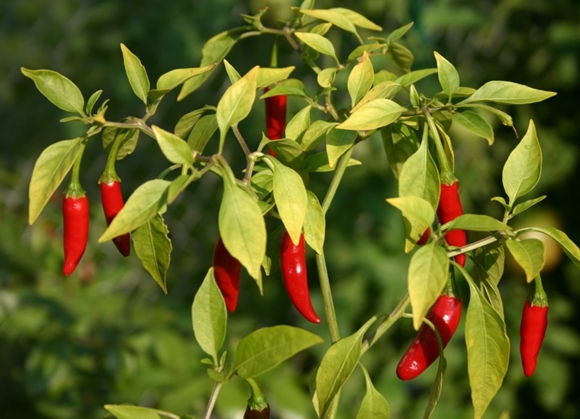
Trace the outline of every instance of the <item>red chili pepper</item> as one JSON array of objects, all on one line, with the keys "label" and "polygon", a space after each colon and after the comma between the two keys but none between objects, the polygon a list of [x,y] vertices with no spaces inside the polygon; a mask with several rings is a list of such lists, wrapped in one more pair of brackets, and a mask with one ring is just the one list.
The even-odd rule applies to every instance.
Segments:
[{"label": "red chili pepper", "polygon": [[[458,191],[458,182],[454,181],[451,185],[441,184],[440,198],[437,213],[440,223],[444,224],[453,220],[463,214],[462,207]],[[467,244],[467,238],[464,230],[453,230],[446,233],[445,238],[449,245],[461,247]],[[455,257],[455,261],[461,266],[465,265],[466,258],[465,254],[460,254]]]},{"label": "red chili pepper", "polygon": [[285,288],[292,302],[298,311],[309,321],[315,323],[320,323],[321,321],[314,309],[310,298],[307,275],[306,264],[306,250],[304,236],[302,233],[298,245],[294,245],[286,229],[281,236],[281,267]]},{"label": "red chili pepper", "polygon": [[427,228],[423,234],[419,239],[417,242],[418,245],[422,245],[426,244],[430,237],[431,229],[429,228]]},{"label": "red chili pepper", "polygon": [[[106,219],[107,225],[109,225],[123,207],[124,203],[120,182],[115,180],[108,183],[104,182],[100,182],[101,199]],[[116,246],[121,254],[126,257],[130,255],[131,248],[130,239],[130,232],[123,235],[115,238],[114,237],[113,242]]]},{"label": "red chili pepper", "polygon": [[[286,119],[287,95],[279,95],[266,98],[265,100],[266,106],[266,125],[267,137],[271,140],[283,139],[286,125]],[[275,152],[270,149],[270,154],[275,156]],[[265,92],[269,91],[268,86],[264,90]]]},{"label": "red chili pepper", "polygon": [[243,419],[269,419],[270,417],[270,410],[269,406],[267,406],[261,410],[256,410],[252,408],[248,405],[243,417]]},{"label": "red chili pepper", "polygon": [[213,262],[214,274],[217,284],[223,295],[227,308],[230,312],[234,312],[237,306],[239,291],[241,266],[240,262],[229,253],[220,237],[214,250]]},{"label": "red chili pepper", "polygon": [[85,195],[79,197],[67,196],[65,195],[62,206],[64,230],[64,254],[63,273],[68,276],[75,270],[85,251],[88,242],[89,220],[89,205],[87,196]]},{"label": "red chili pepper", "polygon": [[[402,380],[409,380],[418,376],[436,360],[440,354],[436,335],[429,325],[423,323],[416,337],[398,364],[396,371],[398,377]],[[458,327],[461,316],[461,300],[453,296],[441,295],[429,311],[426,318],[432,322],[436,328],[440,336],[443,348],[445,348]]]},{"label": "red chili pepper", "polygon": [[537,360],[543,341],[547,327],[548,321],[547,317],[548,313],[548,306],[533,305],[528,299],[524,305],[520,330],[520,351],[524,373],[529,378],[534,372],[537,365]]}]

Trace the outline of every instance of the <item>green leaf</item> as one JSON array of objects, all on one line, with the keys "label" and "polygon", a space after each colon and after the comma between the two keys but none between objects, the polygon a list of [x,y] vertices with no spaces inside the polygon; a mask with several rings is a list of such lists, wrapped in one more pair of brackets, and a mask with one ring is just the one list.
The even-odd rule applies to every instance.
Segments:
[{"label": "green leaf", "polygon": [[482,231],[495,231],[499,230],[504,231],[510,231],[511,227],[503,223],[498,220],[486,215],[467,214],[463,214],[452,221],[442,226],[442,231],[459,230]]},{"label": "green leaf", "polygon": [[414,23],[412,22],[411,22],[395,30],[388,36],[387,40],[393,42],[391,41],[396,41],[400,39],[410,30]]},{"label": "green leaf", "polygon": [[366,392],[361,404],[360,408],[355,419],[389,419],[389,406],[387,400],[383,397],[381,393],[376,390],[366,369],[361,364],[361,368],[364,374],[366,386]]},{"label": "green leaf", "polygon": [[329,122],[321,120],[317,120],[312,123],[304,133],[301,140],[300,145],[304,151],[311,151],[315,149],[320,143],[320,142],[330,129],[338,125],[338,123],[334,122]]},{"label": "green leaf", "polygon": [[[206,42],[202,49],[202,59],[200,65],[202,67],[221,62],[226,56],[239,39],[234,37],[233,35],[239,32],[244,32],[248,29],[245,27],[236,28],[217,34]],[[209,77],[213,71],[214,66],[210,71],[205,72],[197,76],[191,78],[184,83],[177,99],[178,101],[182,100],[200,87]]]},{"label": "green leaf", "polygon": [[275,158],[271,156],[264,156],[273,166],[273,194],[280,217],[294,244],[298,244],[302,231],[303,225],[307,210],[307,195],[303,180],[297,172],[283,165]]},{"label": "green leaf", "polygon": [[260,68],[258,73],[257,82],[257,88],[260,89],[265,87],[274,85],[274,84],[287,79],[295,68],[293,65],[289,67],[279,68]]},{"label": "green leaf", "polygon": [[545,262],[545,251],[544,244],[541,240],[533,238],[519,241],[511,240],[506,240],[505,244],[516,261],[523,269],[526,275],[527,282],[530,283],[541,271]]},{"label": "green leaf", "polygon": [[345,130],[371,130],[380,128],[390,124],[396,121],[406,109],[390,99],[375,99],[362,106],[354,112],[343,122],[337,128]]},{"label": "green leaf", "polygon": [[133,153],[136,147],[139,137],[139,131],[136,129],[130,129],[106,127],[103,131],[102,135],[103,147],[108,154],[115,141],[119,140],[121,144],[117,153],[116,159],[120,160]]},{"label": "green leaf", "polygon": [[444,92],[448,95],[449,99],[452,98],[454,93],[456,92],[460,85],[460,78],[458,73],[454,66],[447,60],[441,55],[437,52],[434,52],[435,57],[437,62],[438,74],[439,81],[442,88]]},{"label": "green leaf", "polygon": [[172,248],[172,244],[168,236],[169,231],[161,215],[157,214],[147,222],[135,229],[132,235],[133,245],[136,255],[145,269],[153,278],[167,295],[166,278],[167,271],[169,267]]},{"label": "green leaf", "polygon": [[210,268],[203,282],[199,288],[194,298],[192,306],[192,321],[194,334],[196,339],[202,350],[214,359],[214,364],[217,365],[218,357],[218,353],[224,342],[226,333],[227,319],[227,313],[224,299],[217,285],[214,275],[213,268]]},{"label": "green leaf", "polygon": [[465,327],[465,337],[467,349],[468,365],[468,372],[471,389],[471,395],[474,408],[474,419],[481,419],[489,404],[501,386],[508,367],[510,348],[510,343],[507,335],[504,321],[482,295],[465,270],[460,268],[466,278],[471,292],[471,296],[467,313]]},{"label": "green leaf", "polygon": [[186,141],[175,135],[156,126],[151,126],[161,150],[167,159],[171,162],[177,164],[189,166],[193,165],[193,158],[191,149]]},{"label": "green leaf", "polygon": [[357,34],[356,28],[351,20],[344,14],[336,10],[330,9],[316,9],[312,10],[300,10],[301,13],[321,20],[329,22],[338,27],[348,32],[352,33]]},{"label": "green leaf", "polygon": [[193,127],[190,133],[187,141],[191,149],[196,151],[202,153],[210,139],[217,130],[218,129],[217,118],[215,114],[210,114],[202,117],[200,119]]},{"label": "green leaf", "polygon": [[294,32],[295,36],[301,41],[315,50],[325,55],[332,56],[338,65],[339,63],[338,59],[336,56],[335,50],[333,44],[326,38],[320,35],[312,33],[302,32]]},{"label": "green leaf", "polygon": [[437,209],[440,193],[440,182],[438,170],[428,150],[428,142],[424,140],[418,150],[403,163],[399,176],[399,196],[414,196],[422,198],[431,204],[432,208]]},{"label": "green leaf", "polygon": [[576,244],[563,232],[555,228],[551,227],[532,227],[528,229],[530,230],[540,232],[545,234],[551,237],[559,243],[563,250],[576,266],[580,268],[580,250]]},{"label": "green leaf", "polygon": [[223,163],[224,173],[224,192],[219,211],[219,230],[225,246],[233,257],[237,259],[254,279],[260,279],[260,267],[265,253],[266,243],[266,228],[260,207],[248,192],[237,185],[230,168]]},{"label": "green leaf", "polygon": [[166,203],[166,197],[167,191],[171,182],[159,179],[155,179],[147,182],[138,187],[129,198],[122,209],[117,215],[99,239],[98,242],[102,243],[132,231],[144,224],[157,215],[164,207]]},{"label": "green leaf", "polygon": [[537,136],[535,126],[531,119],[527,132],[518,145],[510,154],[503,168],[502,177],[503,185],[510,202],[513,207],[515,200],[531,191],[539,181],[541,175],[542,165],[542,153]]},{"label": "green leaf", "polygon": [[359,100],[371,89],[374,78],[374,69],[368,53],[365,52],[358,64],[354,66],[347,80],[347,87],[351,100],[351,106],[354,107]]},{"label": "green leaf", "polygon": [[396,79],[395,82],[399,84],[404,87],[414,84],[420,80],[430,75],[437,73],[439,71],[435,68],[431,68],[429,69],[425,69],[413,71],[406,74]]},{"label": "green leaf", "polygon": [[78,138],[74,139],[60,141],[49,146],[43,151],[37,160],[33,169],[29,189],[29,223],[33,225],[47,203],[72,167],[81,152],[81,144],[84,138]]},{"label": "green leaf", "polygon": [[419,329],[428,310],[441,294],[447,282],[449,271],[449,259],[446,252],[442,247],[432,242],[420,247],[413,255],[410,262],[408,274],[408,286],[409,294],[413,315],[413,323],[415,330]]},{"label": "green leaf", "polygon": [[477,103],[469,103],[462,106],[459,102],[456,106],[459,108],[469,106],[467,107],[482,109],[494,114],[499,118],[503,125],[511,127],[513,126],[513,121],[512,117],[508,114],[500,110],[495,108],[488,105]]},{"label": "green leaf", "polygon": [[37,88],[49,101],[62,110],[73,113],[78,113],[84,116],[84,99],[82,94],[78,87],[69,79],[57,72],[50,70],[32,70],[22,67],[21,72],[27,77],[33,80]]},{"label": "green leaf", "polygon": [[105,409],[107,410],[118,419],[160,419],[157,409],[146,408],[137,406],[125,405],[104,405]]},{"label": "green leaf", "polygon": [[315,250],[318,254],[322,254],[325,237],[326,224],[325,221],[325,214],[318,199],[314,193],[310,191],[307,191],[307,210],[304,222],[304,236],[308,245]]},{"label": "green leaf", "polygon": [[235,83],[229,87],[221,98],[217,106],[216,114],[218,126],[220,130],[222,141],[225,137],[227,130],[233,125],[246,118],[252,109],[256,94],[257,78],[259,67],[255,66],[243,77]]},{"label": "green leaf", "polygon": [[95,92],[89,97],[89,98],[85,106],[85,111],[87,115],[92,115],[92,111],[94,107],[94,106],[100,97],[103,91],[104,90],[99,90]]},{"label": "green leaf", "polygon": [[512,211],[511,217],[512,215],[512,217],[521,213],[525,211],[538,203],[542,201],[546,198],[546,194],[537,198],[528,200],[516,205]]},{"label": "green leaf", "polygon": [[388,47],[386,55],[392,60],[395,65],[401,69],[406,72],[410,72],[412,65],[414,61],[414,57],[411,51],[403,45],[397,42],[391,42]]},{"label": "green leaf", "polygon": [[[502,319],[504,318],[503,307],[503,301],[497,286],[503,275],[505,263],[505,249],[501,242],[497,241],[481,248],[476,249],[473,253],[474,266],[472,272],[473,279],[480,288],[486,298]],[[480,232],[479,234],[473,234],[474,241],[488,237]]]},{"label": "green leaf", "polygon": [[555,92],[539,90],[523,85],[511,82],[503,81],[491,81],[486,83],[474,92],[470,97],[459,103],[463,104],[473,102],[491,101],[497,103],[521,105],[539,102],[556,95]]},{"label": "green leaf", "polygon": [[150,84],[147,73],[139,58],[130,51],[125,45],[121,43],[121,47],[126,74],[133,91],[138,98],[142,100],[145,105],[147,105],[147,98],[150,88]]},{"label": "green leaf", "polygon": [[[328,156],[326,152],[319,153],[313,154],[305,158],[304,162],[301,168],[302,171],[307,172],[329,172],[334,170],[334,168],[330,166],[328,160]],[[360,165],[362,164],[360,161],[350,158],[347,167]]]},{"label": "green leaf", "polygon": [[267,141],[269,147],[276,153],[276,157],[281,163],[294,169],[299,169],[304,159],[304,152],[299,144],[295,141],[291,139],[283,139],[272,141],[263,136],[263,141]]},{"label": "green leaf", "polygon": [[439,352],[442,356],[439,356],[438,367],[436,376],[435,381],[431,389],[429,401],[424,414],[423,419],[430,419],[437,405],[441,395],[442,391],[443,382],[444,374],[447,364],[447,362],[443,354],[443,348],[441,344],[440,338],[436,332],[436,336],[438,337]]},{"label": "green leaf", "polygon": [[453,114],[453,122],[458,124],[475,135],[483,138],[487,140],[489,145],[492,145],[494,141],[494,133],[493,129],[489,123],[483,118],[478,114],[472,111],[465,111]]},{"label": "green leaf", "polygon": [[305,92],[304,84],[300,80],[296,79],[289,79],[280,82],[273,88],[259,97],[263,99],[270,97],[281,95],[295,96],[307,98],[308,96]]},{"label": "green leaf", "polygon": [[364,335],[377,318],[373,317],[354,334],[345,338],[341,339],[332,345],[325,354],[316,373],[316,392],[320,413],[319,417],[324,418],[334,398],[346,382],[358,364],[361,354],[361,345]]},{"label": "green leaf", "polygon": [[384,81],[379,83],[366,93],[358,103],[351,109],[350,113],[354,112],[367,103],[375,99],[382,99],[384,98],[391,99],[401,90],[401,86],[393,81]]},{"label": "green leaf", "polygon": [[204,106],[203,108],[197,109],[186,114],[181,117],[176,124],[174,130],[174,134],[183,139],[186,139],[190,134],[194,126],[208,109]]},{"label": "green leaf", "polygon": [[286,127],[285,133],[287,138],[295,140],[310,126],[310,115],[311,107],[312,106],[308,105],[295,114],[292,118],[288,123]]},{"label": "green leaf", "polygon": [[398,179],[403,166],[407,159],[416,152],[420,144],[413,130],[407,126],[399,123],[386,127],[381,130],[381,135],[387,158],[390,167],[396,179]]},{"label": "green leaf", "polygon": [[354,131],[341,130],[338,126],[330,129],[326,135],[326,148],[330,167],[334,168],[340,157],[352,147],[357,137],[357,133]]},{"label": "green leaf", "polygon": [[405,252],[410,252],[416,243],[426,230],[433,223],[435,216],[435,211],[429,202],[422,198],[414,196],[407,196],[405,197],[391,198],[386,201],[400,210],[401,210],[406,234]]},{"label": "green leaf", "polygon": [[238,72],[228,61],[224,59],[224,65],[231,84],[233,84],[238,81],[241,77],[241,76]]},{"label": "green leaf", "polygon": [[216,64],[213,64],[198,68],[187,68],[175,69],[168,72],[159,77],[156,84],[156,88],[159,90],[167,90],[169,91],[181,85],[185,82],[193,77],[195,77],[212,70],[215,68]]},{"label": "green leaf", "polygon": [[330,67],[332,68],[327,68],[321,71],[317,76],[317,83],[323,88],[330,88],[334,82],[336,74],[339,70],[337,67]]},{"label": "green leaf", "polygon": [[344,16],[351,22],[355,25],[359,27],[375,31],[380,31],[383,29],[362,15],[349,9],[343,8],[331,8],[330,11],[337,12]]},{"label": "green leaf", "polygon": [[262,328],[251,333],[242,339],[237,347],[235,355],[234,370],[241,378],[252,378],[264,373],[274,368],[282,362],[300,352],[310,347],[323,342],[322,338],[306,330],[290,326],[281,325],[272,327]]}]

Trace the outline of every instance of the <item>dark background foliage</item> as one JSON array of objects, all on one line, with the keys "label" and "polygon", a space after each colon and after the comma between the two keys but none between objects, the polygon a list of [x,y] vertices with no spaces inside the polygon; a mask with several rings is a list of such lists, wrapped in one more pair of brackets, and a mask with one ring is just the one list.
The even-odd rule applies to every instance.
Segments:
[{"label": "dark background foliage", "polygon": [[[58,194],[33,226],[27,225],[27,188],[35,158],[51,143],[79,135],[84,127],[57,122],[66,115],[46,101],[20,72],[20,67],[53,69],[74,80],[87,98],[95,90],[104,89],[103,98],[111,98],[107,118],[113,120],[143,112],[126,79],[119,47],[123,42],[142,60],[152,80],[170,69],[199,65],[202,43],[218,32],[244,24],[239,13],[253,14],[267,5],[271,8],[263,21],[272,26],[298,4],[289,0],[140,1],[88,0],[5,0],[0,3],[0,333],[0,410],[3,417],[48,418],[96,418],[104,416],[103,404],[127,402],[187,414],[200,415],[212,389],[191,330],[190,305],[210,263],[217,232],[217,207],[222,192],[218,177],[208,176],[191,187],[166,213],[174,248],[168,279],[168,296],[150,279],[134,256],[123,261],[112,244],[95,243],[106,226],[98,200],[97,180],[104,167],[105,153],[96,137],[87,147],[81,180],[91,199],[92,220],[89,247],[76,273],[67,279],[61,275],[62,227]],[[484,1],[436,0],[348,1],[339,4],[367,15],[387,33],[413,20],[415,24],[403,41],[415,53],[414,69],[434,66],[433,49],[457,66],[465,86],[477,87],[489,80],[508,80],[559,93],[542,104],[505,109],[513,115],[518,133],[524,134],[529,117],[536,121],[544,154],[543,177],[533,195],[548,194],[548,199],[515,223],[559,226],[580,244],[576,193],[580,179],[577,171],[580,80],[580,4],[574,0]],[[364,165],[348,170],[329,213],[326,252],[342,335],[350,334],[374,313],[388,313],[405,291],[408,256],[401,252],[403,235],[399,213],[384,202],[397,193],[378,135],[358,147],[354,154]],[[556,247],[548,246],[548,264],[543,280],[550,299],[550,324],[535,377],[525,380],[520,366],[518,329],[522,305],[531,288],[511,263],[501,284],[512,347],[510,367],[502,389],[491,404],[487,417],[496,418],[506,409],[513,418],[542,417],[576,419],[580,407],[579,323],[580,274]],[[465,211],[498,215],[501,208],[489,198],[502,194],[501,167],[518,139],[512,130],[496,124],[496,143],[490,147],[482,140],[455,131],[457,169]],[[410,321],[402,320],[363,359],[377,387],[389,401],[393,418],[421,417],[434,376],[433,368],[411,383],[399,382],[393,371],[414,333]],[[243,277],[239,309],[230,319],[228,333],[231,352],[240,338],[255,328],[277,324],[297,324],[330,339],[324,327],[307,325],[291,307],[277,273],[265,279],[263,298],[250,277]],[[259,379],[278,417],[314,417],[308,394],[308,373],[324,348],[300,355]],[[470,418],[471,410],[462,327],[447,349],[448,368],[435,418]],[[117,165],[126,194],[161,172],[167,163],[153,142],[142,138],[135,153]],[[177,104],[175,93],[164,101],[152,122],[170,130],[183,113],[215,102],[227,85],[223,69],[192,96]],[[244,39],[227,58],[242,74],[255,64],[268,65],[272,37]],[[222,418],[240,418],[249,390],[235,380],[220,393],[216,412]],[[355,374],[345,389],[340,417],[353,418],[362,393],[363,375]],[[261,137],[263,110],[258,104],[242,128],[255,147]],[[334,29],[330,35],[342,57],[355,46],[354,39]],[[311,177],[313,191],[322,194],[330,178],[327,174]],[[322,307],[313,264],[311,282],[315,307]],[[316,81],[308,71],[298,70],[294,75],[313,87]],[[438,90],[436,78],[430,78],[419,86],[427,92]],[[280,65],[300,64],[292,54],[280,58]],[[231,142],[228,153],[233,161],[241,156]],[[334,1],[320,0],[317,8],[337,6]],[[299,109],[299,103],[289,100],[290,113]]]}]

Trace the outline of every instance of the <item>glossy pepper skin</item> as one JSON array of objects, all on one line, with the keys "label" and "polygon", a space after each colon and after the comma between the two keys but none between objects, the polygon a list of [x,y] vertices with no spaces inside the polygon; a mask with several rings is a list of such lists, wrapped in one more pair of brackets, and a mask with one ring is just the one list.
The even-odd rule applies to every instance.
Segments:
[{"label": "glossy pepper skin", "polygon": [[[271,140],[276,140],[284,138],[286,123],[287,95],[279,95],[266,98],[265,100],[266,108],[266,127],[267,137]],[[276,155],[270,148],[270,154],[274,156]],[[266,87],[263,91],[267,92],[270,88]]]},{"label": "glossy pepper skin", "polygon": [[[436,335],[429,325],[423,323],[415,339],[403,356],[398,365],[396,371],[398,377],[402,380],[410,380],[417,377],[435,361],[439,356],[439,348]],[[445,348],[458,327],[461,316],[461,309],[462,305],[461,300],[453,296],[441,295],[429,311],[426,318],[432,322],[436,328],[441,338],[443,348]]]},{"label": "glossy pepper skin", "polygon": [[71,274],[76,268],[84,253],[88,242],[89,220],[89,204],[87,196],[86,195],[79,197],[64,197],[62,207],[64,231],[64,253],[63,274],[67,276]]},{"label": "glossy pepper skin", "polygon": [[[101,200],[107,224],[108,226],[124,206],[124,201],[121,189],[121,183],[118,181],[112,181],[108,183],[104,182],[100,182]],[[121,254],[127,258],[130,254],[131,250],[130,237],[130,232],[123,235],[115,238],[114,237],[113,242]]]},{"label": "glossy pepper skin", "polygon": [[228,311],[234,312],[237,306],[239,293],[241,266],[240,262],[229,253],[220,237],[214,250],[213,261],[214,275],[218,286],[223,296]]},{"label": "glossy pepper skin", "polygon": [[243,419],[269,419],[270,417],[270,409],[268,405],[266,407],[261,410],[257,410],[253,409],[249,406],[247,408],[244,414]]},{"label": "glossy pepper skin", "polygon": [[524,373],[528,377],[534,374],[537,364],[537,360],[544,338],[548,322],[548,306],[533,305],[528,299],[524,304],[520,329],[520,351]]},{"label": "glossy pepper skin", "polygon": [[310,297],[307,275],[306,264],[306,250],[304,236],[302,233],[298,244],[294,245],[286,229],[282,234],[280,250],[281,258],[281,267],[284,284],[291,301],[298,311],[309,321],[313,323],[320,323],[321,321],[314,309]]},{"label": "glossy pepper skin", "polygon": [[[453,220],[464,213],[463,212],[458,189],[458,182],[454,181],[451,185],[441,184],[440,198],[437,213],[440,223],[444,224]],[[446,233],[445,238],[449,245],[461,247],[467,244],[467,238],[464,230],[453,230]],[[464,253],[459,255],[455,256],[455,260],[460,266],[465,266],[466,256]]]}]

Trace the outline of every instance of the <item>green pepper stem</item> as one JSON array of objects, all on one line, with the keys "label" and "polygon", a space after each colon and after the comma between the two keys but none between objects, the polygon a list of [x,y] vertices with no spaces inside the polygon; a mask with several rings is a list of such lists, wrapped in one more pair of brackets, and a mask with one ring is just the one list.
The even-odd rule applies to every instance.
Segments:
[{"label": "green pepper stem", "polygon": [[66,198],[73,198],[77,199],[82,197],[86,195],[86,191],[82,187],[80,180],[80,169],[82,158],[86,145],[87,139],[83,138],[80,143],[80,151],[74,163],[72,170],[71,178],[69,183],[64,193]]},{"label": "green pepper stem", "polygon": [[333,300],[324,252],[320,254],[316,254],[316,260],[318,271],[325,312],[332,343],[337,342],[340,338],[340,334],[335,310]]},{"label": "green pepper stem", "polygon": [[267,408],[268,404],[266,399],[261,390],[253,378],[245,378],[245,380],[250,387],[251,391],[251,395],[248,401],[248,405],[252,410],[261,411]]},{"label": "green pepper stem", "polygon": [[533,306],[548,307],[548,300],[547,295],[543,287],[543,286],[540,274],[539,274],[534,278],[535,290],[533,296],[531,300],[531,305]]}]

